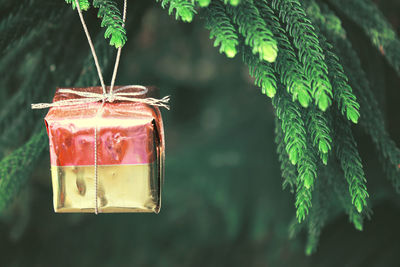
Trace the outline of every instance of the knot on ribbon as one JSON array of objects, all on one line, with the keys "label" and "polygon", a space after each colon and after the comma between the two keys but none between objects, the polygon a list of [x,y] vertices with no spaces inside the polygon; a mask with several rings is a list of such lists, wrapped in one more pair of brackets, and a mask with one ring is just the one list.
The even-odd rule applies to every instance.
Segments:
[{"label": "knot on ribbon", "polygon": [[115,95],[112,93],[107,93],[109,94],[105,94],[105,101],[108,102],[113,103],[115,100]]}]

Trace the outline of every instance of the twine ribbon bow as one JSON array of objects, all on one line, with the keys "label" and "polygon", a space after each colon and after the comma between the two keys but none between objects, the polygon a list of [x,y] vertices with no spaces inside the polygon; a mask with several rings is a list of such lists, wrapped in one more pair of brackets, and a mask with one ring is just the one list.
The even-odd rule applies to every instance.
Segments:
[{"label": "twine ribbon bow", "polygon": [[[169,104],[170,96],[166,96],[160,99],[152,98],[137,98],[140,96],[147,94],[148,90],[146,87],[139,85],[129,85],[121,87],[110,93],[103,93],[85,92],[76,90],[66,89],[60,89],[59,92],[72,94],[83,97],[82,98],[62,100],[56,101],[52,103],[40,103],[32,104],[31,107],[33,109],[40,109],[53,107],[68,106],[80,104],[90,103],[102,101],[103,102],[125,101],[142,103],[154,106],[162,107],[169,110]],[[137,92],[122,92],[130,88],[141,89]]]}]

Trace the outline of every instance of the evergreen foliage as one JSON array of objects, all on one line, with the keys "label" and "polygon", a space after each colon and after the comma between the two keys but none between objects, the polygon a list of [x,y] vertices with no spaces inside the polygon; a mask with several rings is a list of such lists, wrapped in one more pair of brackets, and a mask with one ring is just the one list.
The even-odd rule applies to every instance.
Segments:
[{"label": "evergreen foliage", "polygon": [[306,119],[308,131],[310,135],[313,146],[317,149],[319,155],[323,163],[323,164],[327,165],[328,161],[328,155],[331,148],[332,139],[330,135],[330,129],[328,119],[322,111],[314,107],[312,107],[307,110]]},{"label": "evergreen foliage", "polygon": [[226,13],[224,5],[221,2],[215,1],[206,9],[205,20],[206,18],[206,27],[210,32],[210,39],[215,38],[214,45],[215,47],[220,46],[220,53],[224,52],[228,58],[233,58],[237,53],[238,39],[237,32]]},{"label": "evergreen foliage", "polygon": [[313,201],[312,206],[313,207],[310,212],[310,215],[307,222],[307,233],[308,231],[307,242],[305,248],[306,255],[310,255],[316,251],[319,240],[323,227],[328,219],[330,210],[328,209],[330,193],[326,191],[326,181],[321,179],[317,183]]},{"label": "evergreen foliage", "polygon": [[367,206],[367,201],[368,195],[366,185],[366,180],[361,159],[358,153],[357,146],[351,131],[349,123],[340,117],[336,117],[335,129],[336,139],[335,137],[336,149],[336,154],[344,171],[344,175],[348,183],[350,196],[353,204],[359,213],[362,212],[364,207]]},{"label": "evergreen foliage", "polygon": [[287,90],[292,96],[293,101],[297,99],[303,107],[308,107],[312,100],[311,97],[311,91],[310,82],[306,79],[303,67],[299,62],[295,53],[294,49],[287,36],[287,32],[282,26],[271,8],[268,8],[267,1],[257,1],[256,5],[262,15],[263,18],[271,28],[276,39],[277,39],[279,51],[277,58],[274,64],[275,70],[281,78],[281,83],[285,85]]},{"label": "evergreen foliage", "polygon": [[296,102],[292,102],[288,96],[288,95],[278,90],[278,94],[273,98],[273,105],[276,111],[276,115],[279,119],[284,137],[285,149],[292,164],[297,166],[298,175],[296,181],[296,198],[295,205],[297,210],[296,215],[299,222],[303,221],[308,213],[311,206],[312,192],[317,173],[317,168],[313,150],[307,137],[305,123],[301,114],[301,107]]},{"label": "evergreen foliage", "polygon": [[329,0],[329,2],[336,8],[345,14],[362,28],[369,37],[372,43],[380,52],[397,72],[400,76],[400,40],[395,31],[388,21],[385,18],[381,12],[371,0],[355,0],[351,1],[343,0]]},{"label": "evergreen foliage", "polygon": [[[344,69],[349,75],[349,79],[351,84],[355,90],[361,105],[360,114],[361,112],[360,123],[366,133],[370,135],[375,145],[379,152],[379,157],[389,178],[392,182],[397,192],[400,192],[400,171],[398,167],[400,160],[400,150],[387,132],[385,124],[385,120],[377,102],[373,94],[366,74],[362,67],[359,57],[352,47],[351,42],[347,39],[345,30],[341,27],[339,18],[325,5],[321,5],[321,8],[317,6],[315,2],[310,4],[310,14],[315,14],[313,19],[320,27],[334,45],[337,53],[342,60]],[[335,22],[332,26],[328,27],[329,23],[322,23],[321,17],[326,17]]]},{"label": "evergreen foliage", "polygon": [[225,5],[226,4],[230,3],[229,4],[233,6],[238,6],[236,5],[240,4],[241,0],[224,0]]},{"label": "evergreen foliage", "polygon": [[[107,27],[104,35],[105,39],[110,38],[110,45],[118,48],[124,46],[127,40],[126,31],[124,27],[124,23],[120,12],[114,0],[93,0],[93,6],[99,9],[97,14],[99,18],[102,18],[101,27]],[[87,11],[90,7],[90,2],[87,0],[78,0],[79,6],[83,11]],[[73,10],[76,8],[76,0],[64,0],[68,3],[72,3]]]},{"label": "evergreen foliage", "polygon": [[305,69],[305,73],[311,82],[312,94],[316,104],[322,111],[326,111],[331,104],[332,100],[332,87],[327,76],[328,70],[324,59],[324,55],[313,26],[306,14],[301,4],[298,0],[272,0],[272,6],[279,14],[281,21],[285,22],[288,32],[293,39],[293,43],[298,50],[299,59],[304,65]]},{"label": "evergreen foliage", "polygon": [[184,0],[157,0],[157,2],[161,1],[161,6],[164,8],[169,7],[168,10],[169,15],[170,15],[175,12],[175,17],[177,20],[180,19],[184,22],[192,22],[194,15],[197,13],[195,9],[195,5],[190,1]]},{"label": "evergreen foliage", "polygon": [[312,193],[317,176],[317,167],[314,153],[311,149],[309,144],[305,151],[301,155],[299,159],[299,163],[297,164],[298,176],[297,180],[296,199],[295,204],[297,211],[296,216],[300,224],[307,216],[312,205]]},{"label": "evergreen foliage", "polygon": [[200,7],[207,7],[211,2],[211,0],[196,0],[196,1]]},{"label": "evergreen foliage", "polygon": [[284,134],[284,141],[286,144],[286,150],[288,154],[290,160],[293,165],[297,164],[305,151],[307,146],[307,139],[305,125],[304,121],[302,117],[300,107],[296,103],[291,101],[287,94],[278,91],[279,95],[273,99],[273,105],[276,111],[277,117],[281,120],[281,124],[282,130]]},{"label": "evergreen foliage", "polygon": [[[343,17],[352,21],[361,28],[394,70],[400,76],[400,41],[394,30],[371,0],[155,0],[179,21],[192,22],[197,12],[201,13],[214,45],[230,59],[239,54],[261,92],[270,98],[275,112],[275,143],[283,180],[282,188],[289,188],[295,199],[296,217],[291,228],[292,235],[304,229],[309,233],[305,253],[312,254],[316,249],[322,229],[329,220],[342,213],[346,213],[356,230],[362,230],[364,220],[370,217],[371,211],[370,199],[375,197],[367,192],[367,179],[352,128],[357,123],[370,136],[387,175],[396,190],[400,193],[400,151],[386,129],[384,116],[373,92],[371,83],[358,55],[341,22]],[[51,97],[46,86],[47,80],[56,80],[66,85],[87,86],[95,84],[97,79],[91,56],[70,45],[76,38],[65,22],[76,16],[76,12],[66,12],[59,3],[46,4],[39,9],[34,8],[38,1],[23,0],[21,6],[6,5],[10,12],[0,19],[0,71],[8,70],[9,75],[0,80],[0,100],[2,107],[0,113],[0,211],[4,211],[27,182],[33,168],[47,144],[44,130],[38,131],[37,126],[43,113],[32,114],[28,109],[31,102]],[[81,10],[89,10],[91,4],[98,9],[98,17],[102,19],[101,26],[106,28],[104,36],[116,48],[124,46],[127,40],[127,33],[115,0],[78,0]],[[102,65],[107,70],[112,53],[103,43],[103,37],[96,33],[95,44]],[[64,33],[56,39],[67,44],[56,48],[42,40],[48,35],[56,35],[57,31]],[[77,68],[70,58],[86,58],[82,67]],[[26,55],[20,64],[11,64],[18,55]],[[57,66],[57,71],[41,68],[44,61],[47,66]],[[19,133],[20,129],[25,127],[33,130],[27,134]],[[64,0],[75,9],[75,0]],[[231,218],[237,215],[233,212],[225,216]]]},{"label": "evergreen foliage", "polygon": [[13,199],[19,192],[29,176],[27,175],[33,167],[35,163],[40,156],[47,145],[46,131],[43,128],[39,133],[33,135],[27,143],[21,147],[15,150],[9,155],[3,158],[0,162],[0,212],[4,211]]},{"label": "evergreen foliage", "polygon": [[249,48],[242,44],[242,48],[243,60],[249,68],[249,74],[255,78],[255,85],[261,87],[262,93],[267,95],[268,97],[273,98],[277,91],[277,83],[275,75],[272,66],[267,62],[263,61],[259,61],[257,57],[253,55]]},{"label": "evergreen foliage", "polygon": [[121,14],[113,0],[93,0],[93,6],[99,9],[98,13],[98,17],[102,18],[101,27],[107,27],[104,35],[105,38],[110,38],[110,45],[118,48],[124,46],[127,40],[126,34],[126,30],[124,28],[124,23]]},{"label": "evergreen foliage", "polygon": [[294,192],[294,189],[296,185],[297,175],[297,171],[295,167],[291,162],[285,149],[284,137],[280,122],[278,118],[275,118],[275,141],[277,148],[277,152],[279,161],[281,165],[280,166],[281,171],[283,180],[282,187],[284,189],[285,189],[289,186],[292,193]]},{"label": "evergreen foliage", "polygon": [[[224,35],[237,37],[234,26],[245,39],[242,51],[244,61],[249,67],[250,76],[255,77],[255,83],[262,88],[262,92],[273,98],[273,102],[282,131],[280,139],[278,131],[276,141],[286,144],[277,144],[285,185],[296,186],[296,198],[297,218],[299,222],[304,220],[312,205],[312,193],[318,173],[316,157],[317,153],[324,164],[328,164],[328,155],[333,146],[344,171],[344,175],[349,185],[349,194],[354,208],[345,208],[356,228],[361,229],[361,217],[355,213],[361,213],[367,205],[368,194],[365,187],[366,180],[361,162],[349,124],[338,117],[329,114],[335,110],[327,110],[333,101],[342,115],[354,123],[358,123],[360,116],[360,105],[350,85],[348,75],[333,47],[319,30],[320,21],[315,19],[317,12],[312,13],[310,18],[305,9],[310,6],[310,1],[305,1],[305,5],[296,0],[284,1],[277,0],[245,1],[237,8],[227,6],[224,14],[224,7],[216,0],[221,17],[229,28],[218,32],[214,29],[221,23],[206,16],[206,27],[211,30],[211,38],[227,39]],[[267,59],[259,52],[259,60],[251,54],[245,46],[251,46],[253,54],[261,51],[252,40],[258,40],[260,31],[267,37],[276,42],[277,54],[275,60]],[[331,122],[332,116],[343,123],[335,136],[335,141],[332,140],[331,133],[333,126]],[[315,236],[309,240],[309,252],[313,251],[315,241],[320,231],[309,231]],[[343,35],[342,26],[325,23],[324,26]],[[385,159],[391,153],[393,165],[396,152],[382,153]],[[297,172],[287,166],[287,161],[297,166]],[[387,141],[386,147],[393,150],[395,146],[393,142]],[[296,106],[292,101],[298,101],[307,111],[302,111],[300,106]],[[279,93],[284,87],[290,95],[292,102],[287,94]],[[287,158],[282,155],[282,148],[286,148]],[[261,25],[262,29],[257,31],[254,24]],[[318,109],[310,105],[313,98]],[[362,72],[361,65],[352,68]],[[277,77],[283,86],[276,86]],[[319,19],[326,20],[325,16],[320,14]],[[297,175],[296,183],[293,182],[293,175]],[[336,186],[322,182],[323,186]],[[229,22],[229,18],[234,23],[233,28]],[[369,131],[375,131],[372,127],[368,127]],[[262,61],[274,62],[271,65]],[[376,145],[380,146],[376,138]],[[367,81],[365,76],[363,84]],[[359,59],[354,59],[356,64]],[[369,101],[374,101],[372,96]],[[339,19],[334,20],[340,23]]]},{"label": "evergreen foliage", "polygon": [[[89,0],[78,0],[79,6],[81,10],[86,11],[90,8],[90,5]],[[67,4],[72,4],[72,8],[74,9],[76,8],[76,4],[75,0],[65,0]]]},{"label": "evergreen foliage", "polygon": [[346,115],[347,119],[354,123],[358,123],[360,115],[359,111],[360,107],[355,95],[353,94],[353,90],[349,84],[348,79],[338,58],[336,54],[332,51],[332,47],[327,41],[323,40],[323,46],[326,52],[326,60],[328,67],[329,77],[333,85],[334,91],[334,98],[338,106],[341,111],[342,115]]},{"label": "evergreen foliage", "polygon": [[248,0],[236,7],[230,6],[228,5],[226,10],[229,16],[231,16],[233,22],[237,25],[239,33],[245,38],[245,43],[251,47],[253,54],[258,54],[260,59],[269,62],[274,62],[277,56],[277,43],[273,36],[272,32],[270,30],[267,26],[264,20],[262,19],[258,10],[254,5],[252,1]]}]

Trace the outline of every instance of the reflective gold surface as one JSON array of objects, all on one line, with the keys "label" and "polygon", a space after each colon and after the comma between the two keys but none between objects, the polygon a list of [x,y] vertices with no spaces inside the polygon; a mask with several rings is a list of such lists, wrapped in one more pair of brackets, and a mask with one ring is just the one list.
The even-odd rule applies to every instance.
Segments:
[{"label": "reflective gold surface", "polygon": [[[127,212],[153,212],[158,213],[160,208],[160,189],[159,168],[155,162],[151,164],[125,165],[102,165],[98,166],[98,188],[97,197],[98,209],[100,213]],[[54,208],[55,212],[94,212],[96,203],[95,196],[94,166],[51,166],[52,175]]]}]

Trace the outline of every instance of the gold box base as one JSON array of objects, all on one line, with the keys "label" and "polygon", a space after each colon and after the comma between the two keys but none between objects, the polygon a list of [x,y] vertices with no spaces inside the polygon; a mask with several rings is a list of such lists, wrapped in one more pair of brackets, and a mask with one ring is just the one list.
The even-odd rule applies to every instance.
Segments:
[{"label": "gold box base", "polygon": [[94,174],[95,170],[95,166],[51,166],[52,175],[54,210],[60,213],[76,212],[87,213],[94,213],[97,199],[98,213],[105,213],[134,212],[149,212],[158,213],[160,209],[160,182],[158,172],[157,163],[151,164],[129,165],[101,165],[97,167],[98,176],[97,197]]}]

